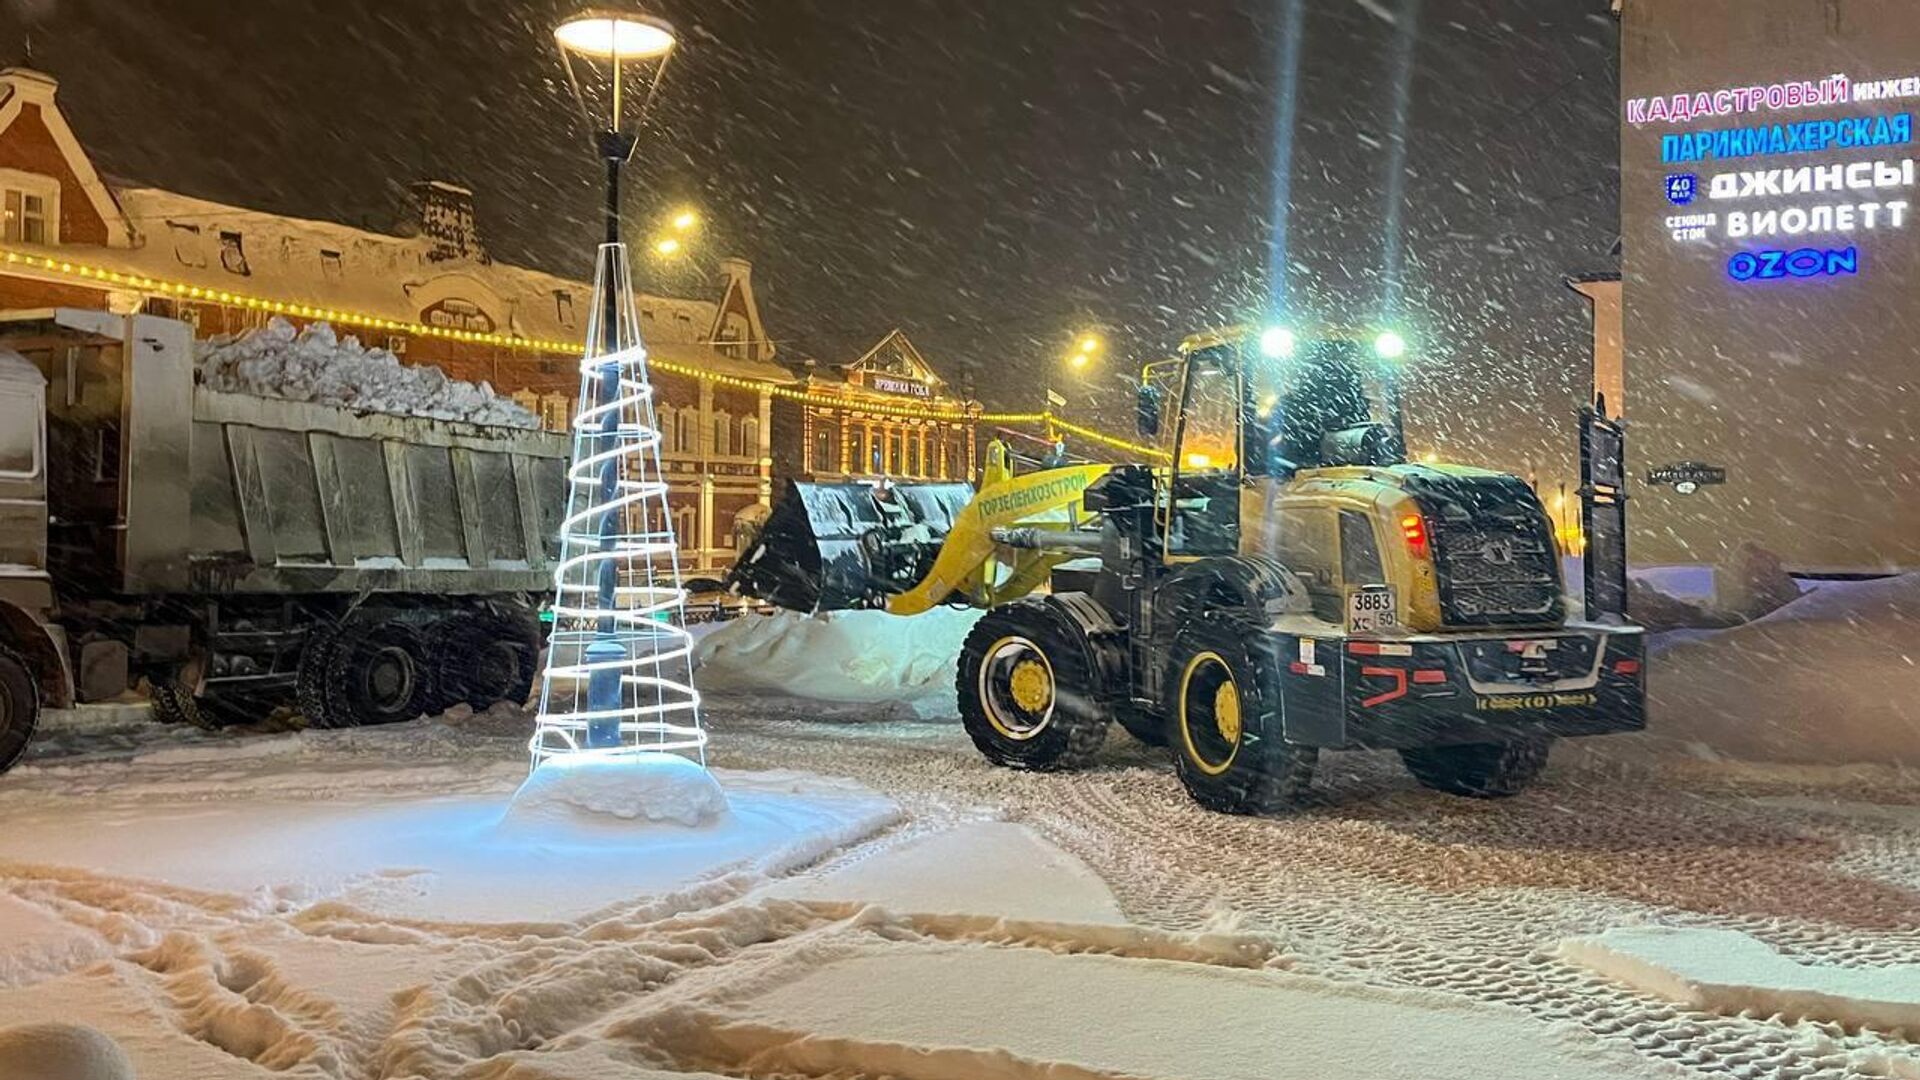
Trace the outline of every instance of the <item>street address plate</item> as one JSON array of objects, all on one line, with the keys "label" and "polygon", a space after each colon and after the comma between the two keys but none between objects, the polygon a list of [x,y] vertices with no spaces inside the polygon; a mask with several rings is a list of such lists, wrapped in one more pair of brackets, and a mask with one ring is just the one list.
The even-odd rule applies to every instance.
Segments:
[{"label": "street address plate", "polygon": [[1350,633],[1367,634],[1398,628],[1399,622],[1396,590],[1390,585],[1369,585],[1350,591],[1347,598],[1347,625]]}]

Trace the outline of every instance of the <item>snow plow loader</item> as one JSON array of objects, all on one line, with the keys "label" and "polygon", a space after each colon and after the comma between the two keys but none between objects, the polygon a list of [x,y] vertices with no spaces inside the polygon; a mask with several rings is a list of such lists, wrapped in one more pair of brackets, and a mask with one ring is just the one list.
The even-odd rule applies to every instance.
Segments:
[{"label": "snow plow loader", "polygon": [[841,566],[842,578],[865,582],[861,605],[909,614],[935,602],[965,602],[988,609],[964,643],[956,681],[963,724],[982,755],[1005,767],[1056,772],[1086,765],[1116,723],[1147,743],[1171,746],[1182,783],[1197,802],[1218,812],[1259,813],[1283,809],[1306,794],[1321,750],[1395,749],[1420,784],[1459,796],[1516,795],[1540,774],[1554,739],[1644,728],[1643,631],[1625,618],[1621,428],[1594,411],[1582,416],[1582,517],[1588,539],[1584,611],[1570,613],[1553,525],[1535,493],[1515,476],[1466,466],[1407,462],[1395,352],[1342,336],[1295,343],[1291,335],[1233,330],[1188,338],[1174,359],[1147,366],[1139,393],[1141,435],[1158,440],[1166,463],[1084,467],[986,478],[977,497],[947,514],[861,533],[851,514],[822,514],[817,535],[860,546],[866,561]]}]

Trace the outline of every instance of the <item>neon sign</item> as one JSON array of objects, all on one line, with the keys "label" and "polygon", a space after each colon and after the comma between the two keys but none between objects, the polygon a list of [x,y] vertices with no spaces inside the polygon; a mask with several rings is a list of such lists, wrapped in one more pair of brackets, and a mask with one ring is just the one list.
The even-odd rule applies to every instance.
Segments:
[{"label": "neon sign", "polygon": [[1669,201],[1676,206],[1686,206],[1694,201],[1698,187],[1698,176],[1694,174],[1673,174],[1666,177],[1666,194]]},{"label": "neon sign", "polygon": [[1910,144],[1913,140],[1913,118],[1911,112],[1884,116],[1808,121],[1800,123],[1717,129],[1661,136],[1662,162],[1668,164],[1712,160],[1818,152],[1830,149],[1868,148]]},{"label": "neon sign", "polygon": [[1857,248],[1831,249],[1800,248],[1792,251],[1774,250],[1738,252],[1728,260],[1727,271],[1729,278],[1741,282],[1827,276],[1851,276],[1859,274],[1860,260]]}]

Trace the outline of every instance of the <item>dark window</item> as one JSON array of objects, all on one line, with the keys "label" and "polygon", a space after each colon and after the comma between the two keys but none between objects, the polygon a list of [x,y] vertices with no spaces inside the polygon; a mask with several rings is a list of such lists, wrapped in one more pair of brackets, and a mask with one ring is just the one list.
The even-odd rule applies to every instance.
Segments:
[{"label": "dark window", "polygon": [[230,272],[250,276],[250,271],[243,248],[242,235],[237,231],[220,231],[221,265]]},{"label": "dark window", "polygon": [[323,275],[327,280],[341,280],[344,272],[341,252],[333,250],[321,249],[320,258]]},{"label": "dark window", "polygon": [[96,458],[94,468],[94,477],[97,482],[117,482],[120,475],[120,432],[116,425],[107,424],[100,427],[97,432]]},{"label": "dark window", "polygon": [[1385,578],[1375,533],[1369,520],[1361,514],[1353,511],[1342,511],[1339,517],[1343,584],[1348,587],[1385,583]]},{"label": "dark window", "polygon": [[556,315],[559,322],[564,328],[575,328],[575,319],[572,294],[566,290],[555,290],[554,294],[556,305]]}]

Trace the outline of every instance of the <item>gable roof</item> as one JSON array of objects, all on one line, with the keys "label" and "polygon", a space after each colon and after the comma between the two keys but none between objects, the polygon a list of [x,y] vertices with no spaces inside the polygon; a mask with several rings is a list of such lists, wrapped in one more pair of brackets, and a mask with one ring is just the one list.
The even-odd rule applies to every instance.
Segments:
[{"label": "gable roof", "polygon": [[845,366],[843,370],[850,374],[855,372],[896,375],[927,383],[937,389],[945,389],[946,381],[931,366],[901,329],[895,328],[853,363]]},{"label": "gable roof", "polygon": [[50,75],[23,67],[0,68],[0,138],[25,113],[27,106],[32,105],[84,195],[106,226],[107,246],[122,248],[129,246],[132,236],[131,225],[66,121],[55,100],[58,82]]}]

